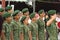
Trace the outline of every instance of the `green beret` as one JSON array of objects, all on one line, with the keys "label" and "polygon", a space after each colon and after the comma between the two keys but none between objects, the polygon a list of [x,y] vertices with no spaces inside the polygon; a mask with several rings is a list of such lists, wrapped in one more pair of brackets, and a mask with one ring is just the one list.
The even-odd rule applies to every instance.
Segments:
[{"label": "green beret", "polygon": [[35,17],[35,13],[31,13],[30,16],[31,19]]},{"label": "green beret", "polygon": [[56,13],[56,10],[49,10],[48,13],[48,15],[52,15]]},{"label": "green beret", "polygon": [[7,12],[3,14],[3,18],[6,18],[11,16],[11,14]]},{"label": "green beret", "polygon": [[11,10],[13,8],[11,6],[7,6],[6,9],[7,10]]},{"label": "green beret", "polygon": [[27,13],[25,12],[29,11],[28,8],[24,8],[22,11],[23,13]]},{"label": "green beret", "polygon": [[19,10],[15,10],[15,11],[12,16],[16,16],[20,11]]},{"label": "green beret", "polygon": [[42,14],[43,11],[44,13],[44,10],[39,10],[38,13],[41,14]]},{"label": "green beret", "polygon": [[0,8],[0,12],[3,12],[5,10],[2,8]]},{"label": "green beret", "polygon": [[26,16],[22,16],[21,20],[19,21],[23,22],[26,18]]}]

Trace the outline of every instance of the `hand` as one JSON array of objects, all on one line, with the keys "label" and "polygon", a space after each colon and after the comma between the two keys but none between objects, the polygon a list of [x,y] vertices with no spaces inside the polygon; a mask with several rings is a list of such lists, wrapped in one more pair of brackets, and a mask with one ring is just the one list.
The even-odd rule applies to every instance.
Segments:
[{"label": "hand", "polygon": [[52,19],[56,19],[56,14],[52,15],[54,16],[51,16]]}]

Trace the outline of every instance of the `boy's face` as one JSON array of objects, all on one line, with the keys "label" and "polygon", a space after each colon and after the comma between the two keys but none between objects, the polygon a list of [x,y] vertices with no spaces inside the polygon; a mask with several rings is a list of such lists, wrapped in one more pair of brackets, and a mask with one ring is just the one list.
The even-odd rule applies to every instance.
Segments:
[{"label": "boy's face", "polygon": [[27,18],[22,22],[26,22],[24,23],[28,24],[28,18]]},{"label": "boy's face", "polygon": [[23,16],[23,13],[21,13],[17,14],[21,17]]},{"label": "boy's face", "polygon": [[10,13],[14,12],[13,11],[12,9],[7,11]]},{"label": "boy's face", "polygon": [[19,19],[18,20],[20,19],[20,15],[18,13],[15,17],[15,19]]},{"label": "boy's face", "polygon": [[58,16],[55,14],[49,16],[52,18],[56,18]]},{"label": "boy's face", "polygon": [[30,15],[29,14],[29,11],[28,10],[27,12],[23,14],[26,16]]},{"label": "boy's face", "polygon": [[2,12],[0,12],[0,15],[3,15],[4,11]]},{"label": "boy's face", "polygon": [[11,23],[12,19],[11,17],[7,17],[6,19],[9,23],[10,21]]},{"label": "boy's face", "polygon": [[42,14],[39,15],[43,17],[45,16],[45,13],[43,11]]},{"label": "boy's face", "polygon": [[0,12],[0,15],[2,15],[2,12]]},{"label": "boy's face", "polygon": [[31,19],[34,21],[36,21],[37,20],[35,16]]}]

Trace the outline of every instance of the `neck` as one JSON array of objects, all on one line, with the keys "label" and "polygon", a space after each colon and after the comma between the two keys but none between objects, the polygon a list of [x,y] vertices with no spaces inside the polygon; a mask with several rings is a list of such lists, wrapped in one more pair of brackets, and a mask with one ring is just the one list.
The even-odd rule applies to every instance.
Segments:
[{"label": "neck", "polygon": [[6,20],[5,23],[6,21],[9,25],[10,23],[10,22]]},{"label": "neck", "polygon": [[43,20],[43,17],[39,16],[41,17],[39,18]]},{"label": "neck", "polygon": [[24,25],[29,25],[25,23],[24,23]]},{"label": "neck", "polygon": [[32,22],[35,22],[33,19]]},{"label": "neck", "polygon": [[15,19],[13,20],[17,21],[19,20]]}]

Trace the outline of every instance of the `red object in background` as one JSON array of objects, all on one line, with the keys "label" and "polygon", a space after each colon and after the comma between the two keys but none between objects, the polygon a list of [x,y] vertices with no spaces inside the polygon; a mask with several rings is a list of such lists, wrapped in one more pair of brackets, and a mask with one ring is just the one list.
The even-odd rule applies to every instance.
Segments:
[{"label": "red object in background", "polygon": [[5,8],[5,0],[2,0],[2,8]]},{"label": "red object in background", "polygon": [[60,29],[60,22],[58,22],[58,26]]},{"label": "red object in background", "polygon": [[37,12],[35,16],[37,20],[38,18],[39,20],[39,14]]}]

